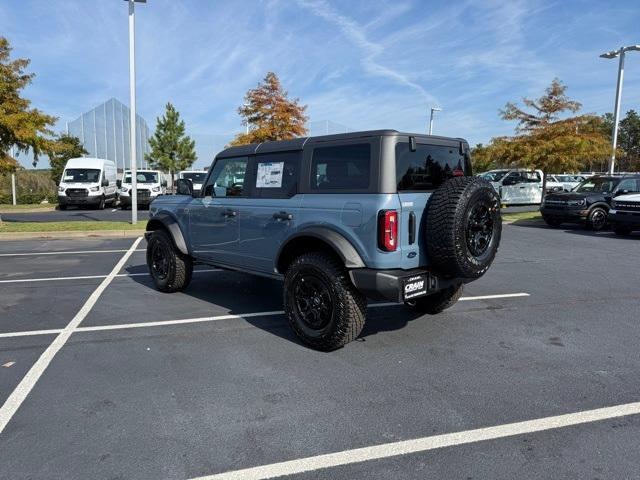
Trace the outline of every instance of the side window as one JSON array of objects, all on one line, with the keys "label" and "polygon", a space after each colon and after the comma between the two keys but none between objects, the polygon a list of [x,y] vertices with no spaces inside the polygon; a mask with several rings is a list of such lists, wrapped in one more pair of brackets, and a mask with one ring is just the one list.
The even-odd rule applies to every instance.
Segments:
[{"label": "side window", "polygon": [[311,190],[364,190],[369,188],[370,184],[371,160],[371,147],[370,143],[323,147],[314,148],[311,167]]},{"label": "side window", "polygon": [[516,184],[522,182],[522,177],[520,173],[518,172],[512,172],[507,176],[503,182],[503,184]]},{"label": "side window", "polygon": [[616,190],[619,192],[626,190],[629,192],[636,192],[639,190],[637,185],[638,181],[634,179],[623,179],[619,184]]},{"label": "side window", "polygon": [[241,196],[245,196],[244,187],[244,183],[248,160],[246,156],[237,158],[231,158],[218,160],[215,164],[204,190],[204,196],[222,197]]},{"label": "side window", "polygon": [[251,169],[254,173],[255,183],[252,196],[259,198],[287,198],[295,195],[297,191],[302,152],[282,152],[256,155],[253,160]]},{"label": "side window", "polygon": [[396,148],[396,178],[398,191],[431,191],[437,189],[444,181],[455,176],[463,176],[471,173],[470,164],[467,157],[460,155],[458,147],[433,145],[417,144],[415,151],[411,151],[408,143],[397,143]]}]

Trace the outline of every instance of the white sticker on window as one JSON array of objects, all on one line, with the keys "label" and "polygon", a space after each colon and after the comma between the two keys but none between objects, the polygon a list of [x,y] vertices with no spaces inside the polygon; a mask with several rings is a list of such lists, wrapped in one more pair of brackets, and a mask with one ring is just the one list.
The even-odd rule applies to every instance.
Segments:
[{"label": "white sticker on window", "polygon": [[258,163],[256,183],[256,188],[282,188],[282,182],[284,162],[269,162],[267,163]]}]

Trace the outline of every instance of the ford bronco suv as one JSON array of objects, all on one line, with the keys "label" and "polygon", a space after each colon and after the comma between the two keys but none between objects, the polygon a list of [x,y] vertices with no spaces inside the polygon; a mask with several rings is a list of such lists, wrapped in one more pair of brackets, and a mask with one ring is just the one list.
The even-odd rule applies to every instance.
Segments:
[{"label": "ford bronco suv", "polygon": [[194,192],[189,179],[177,180],[177,194],[160,197],[151,204],[147,233],[147,261],[155,286],[164,293],[182,290],[190,283],[194,263],[283,279],[284,311],[293,330],[304,343],[319,350],[334,350],[357,338],[365,323],[367,299],[405,303],[420,312],[435,314],[453,305],[462,295],[463,285],[485,274],[495,256],[501,238],[501,221],[498,195],[488,181],[472,176],[468,143],[462,139],[402,133],[390,129],[278,141],[227,148],[216,156],[200,192]]}]

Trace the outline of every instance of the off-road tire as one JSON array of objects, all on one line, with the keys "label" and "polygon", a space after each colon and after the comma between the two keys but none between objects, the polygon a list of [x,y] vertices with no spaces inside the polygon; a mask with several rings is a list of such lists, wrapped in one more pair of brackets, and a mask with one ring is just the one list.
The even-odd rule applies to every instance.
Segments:
[{"label": "off-road tire", "polygon": [[413,301],[407,303],[410,307],[419,312],[432,315],[437,314],[453,306],[461,298],[464,288],[464,283],[456,286],[452,286],[436,293],[423,297],[418,298]]},{"label": "off-road tire", "polygon": [[[339,260],[328,254],[321,252],[312,252],[298,256],[290,265],[286,271],[283,289],[283,300],[285,312],[290,326],[301,341],[314,349],[325,351],[335,350],[356,339],[363,329],[366,317],[366,298],[354,287],[349,278],[347,271]],[[299,307],[296,301],[296,287],[304,278],[315,277],[325,286],[332,301],[331,315],[327,325],[321,328],[315,329],[308,325],[299,311]]]},{"label": "off-road tire", "polygon": [[[488,270],[494,259],[500,243],[502,223],[500,212],[500,198],[490,183],[477,177],[456,177],[448,180],[431,195],[426,210],[426,244],[429,260],[434,269],[445,277],[474,279],[480,277]],[[476,211],[476,207],[486,209],[487,222],[491,225],[489,238],[486,242],[486,247],[478,254],[474,254],[469,243],[471,236],[469,228],[471,224],[471,216]]]},{"label": "off-road tire", "polygon": [[[598,206],[593,208],[592,208],[587,217],[586,225],[589,230],[596,231],[601,231],[606,227],[608,214],[607,210],[603,207]],[[603,214],[604,216],[604,220],[601,220]]]},{"label": "off-road tire", "polygon": [[[193,264],[191,257],[183,254],[177,249],[169,235],[165,230],[161,229],[153,232],[148,241],[146,256],[148,268],[156,288],[162,292],[171,293],[183,290],[188,286],[192,278]],[[161,275],[158,268],[154,267],[154,260],[157,264],[158,259],[154,257],[156,247],[158,252],[167,262],[166,275]]]},{"label": "off-road tire", "polygon": [[616,225],[613,228],[613,230],[616,235],[625,236],[629,235],[632,233],[632,229],[628,227],[624,226]]},{"label": "off-road tire", "polygon": [[553,227],[559,227],[562,223],[563,222],[557,219],[547,217],[543,217],[543,219],[548,226]]}]

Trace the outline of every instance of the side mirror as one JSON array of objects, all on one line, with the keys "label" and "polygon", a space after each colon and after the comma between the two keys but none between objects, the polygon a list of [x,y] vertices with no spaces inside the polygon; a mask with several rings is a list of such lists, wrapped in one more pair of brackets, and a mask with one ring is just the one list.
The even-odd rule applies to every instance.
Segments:
[{"label": "side mirror", "polygon": [[101,184],[102,187],[108,187],[110,183],[108,179],[103,179],[102,183]]},{"label": "side mirror", "polygon": [[116,186],[119,188],[121,188],[122,184],[122,180],[118,179],[117,181],[116,179]]},{"label": "side mirror", "polygon": [[176,195],[184,195],[193,196],[193,182],[189,179],[178,179],[176,182]]}]

